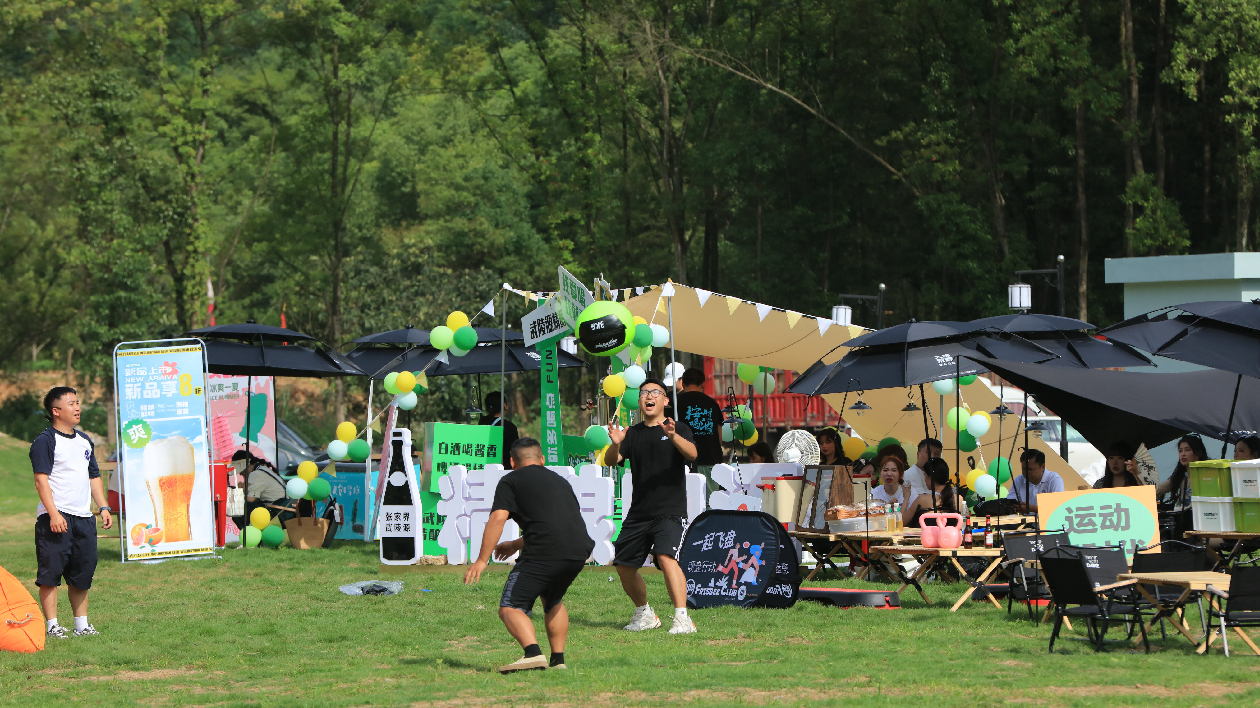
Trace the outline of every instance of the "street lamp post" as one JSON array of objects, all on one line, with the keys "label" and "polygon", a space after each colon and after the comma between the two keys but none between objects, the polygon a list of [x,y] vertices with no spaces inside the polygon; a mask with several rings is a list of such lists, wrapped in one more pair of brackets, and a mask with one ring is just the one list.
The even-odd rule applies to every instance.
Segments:
[{"label": "street lamp post", "polygon": [[[1056,268],[1048,269],[1015,271],[1015,275],[1021,278],[1026,275],[1041,275],[1057,289],[1060,316],[1066,316],[1065,293],[1064,283],[1065,279],[1065,260],[1063,255],[1058,255]],[[1020,282],[1008,286],[1008,303],[1011,310],[1026,312],[1031,308],[1031,285]],[[1067,462],[1068,456],[1067,422],[1060,415],[1060,456]],[[1050,281],[1051,274],[1055,277],[1054,281]]]},{"label": "street lamp post", "polygon": [[845,298],[860,300],[866,303],[875,302],[876,318],[877,329],[882,329],[882,325],[884,313],[884,295],[887,285],[880,283],[877,295],[839,294],[838,296],[841,300],[841,305],[833,306],[833,321],[839,324],[851,325],[852,308],[842,304]]}]

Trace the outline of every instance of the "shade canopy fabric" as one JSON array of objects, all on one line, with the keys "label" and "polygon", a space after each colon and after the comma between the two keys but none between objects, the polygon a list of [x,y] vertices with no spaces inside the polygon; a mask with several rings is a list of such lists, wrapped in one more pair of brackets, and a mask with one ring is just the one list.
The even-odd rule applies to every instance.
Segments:
[{"label": "shade canopy fabric", "polygon": [[301,340],[315,340],[312,336],[284,328],[258,324],[252,322],[205,327],[190,331],[185,335],[205,339],[236,339],[246,341],[256,341],[262,338],[288,341]]},{"label": "shade canopy fabric", "polygon": [[[1238,376],[1227,372],[1210,370],[1180,373],[1147,373],[1074,369],[985,360],[985,366],[1030,393],[1060,415],[1097,448],[1105,451],[1112,443],[1120,441],[1152,448],[1192,432],[1220,439],[1225,435]],[[1260,381],[1243,376],[1232,428],[1231,441],[1260,430]]]},{"label": "shade canopy fabric", "polygon": [[1101,331],[1106,337],[1161,356],[1260,379],[1260,305],[1254,302],[1205,302],[1185,304],[1150,312],[1127,320]]},{"label": "shade canopy fabric", "polygon": [[971,320],[965,324],[975,328],[994,329],[1006,332],[1022,334],[1060,332],[1095,330],[1096,326],[1082,320],[1058,316],[1037,314],[1009,314]]}]

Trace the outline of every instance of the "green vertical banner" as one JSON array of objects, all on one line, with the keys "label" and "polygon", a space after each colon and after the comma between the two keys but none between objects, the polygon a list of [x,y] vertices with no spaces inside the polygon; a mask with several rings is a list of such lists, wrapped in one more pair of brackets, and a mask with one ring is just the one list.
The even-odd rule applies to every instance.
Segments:
[{"label": "green vertical banner", "polygon": [[540,392],[541,414],[540,437],[547,465],[564,465],[564,461],[559,390],[558,343],[559,337],[546,340],[535,345],[536,349],[541,356],[541,388]]}]

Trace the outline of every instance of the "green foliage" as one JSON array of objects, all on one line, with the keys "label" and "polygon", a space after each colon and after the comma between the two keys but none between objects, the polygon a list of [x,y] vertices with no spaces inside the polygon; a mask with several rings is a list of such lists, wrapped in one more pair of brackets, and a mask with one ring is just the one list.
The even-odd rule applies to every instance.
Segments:
[{"label": "green foliage", "polygon": [[1177,203],[1168,197],[1155,185],[1154,178],[1149,172],[1132,178],[1124,196],[1125,203],[1141,207],[1141,214],[1136,219],[1133,228],[1128,231],[1128,237],[1135,251],[1142,254],[1161,255],[1184,253],[1190,244],[1189,232],[1182,219]]},{"label": "green foliage", "polygon": [[31,392],[24,392],[11,396],[0,403],[0,432],[29,443],[49,425],[42,407],[42,398]]}]

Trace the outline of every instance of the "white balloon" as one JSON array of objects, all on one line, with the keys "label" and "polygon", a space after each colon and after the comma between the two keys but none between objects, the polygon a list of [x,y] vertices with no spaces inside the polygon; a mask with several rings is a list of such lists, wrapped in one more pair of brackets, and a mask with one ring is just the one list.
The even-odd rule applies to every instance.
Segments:
[{"label": "white balloon", "polygon": [[987,498],[995,497],[997,492],[997,480],[991,475],[985,474],[976,481],[976,488],[974,491],[980,496]]},{"label": "white balloon", "polygon": [[461,357],[467,354],[469,350],[463,350],[453,345],[451,345],[446,351],[455,356]]},{"label": "white balloon", "polygon": [[348,444],[340,440],[332,440],[327,446],[327,451],[331,460],[344,460],[348,458]]},{"label": "white balloon", "polygon": [[621,376],[625,379],[627,387],[632,388],[639,388],[646,380],[646,374],[642,367],[636,365],[632,365],[621,372]]},{"label": "white balloon", "polygon": [[765,395],[774,392],[777,383],[773,375],[768,372],[761,372],[754,380],[753,386],[754,390],[757,394]]},{"label": "white balloon", "polygon": [[670,339],[670,335],[669,331],[665,326],[657,324],[652,324],[651,329],[653,333],[653,338],[651,346],[656,347],[660,347],[666,345]]},{"label": "white balloon", "polygon": [[399,409],[408,411],[414,409],[418,403],[418,397],[414,390],[405,394],[401,394],[395,398],[396,405]]},{"label": "white balloon", "polygon": [[968,420],[966,424],[967,431],[974,437],[978,439],[989,431],[990,427],[990,420],[984,416],[978,415],[973,415]]},{"label": "white balloon", "polygon": [[954,379],[946,379],[933,382],[932,387],[937,394],[942,396],[951,394],[954,392],[956,384]]},{"label": "white balloon", "polygon": [[287,481],[286,486],[286,495],[292,499],[301,499],[307,493],[308,483],[300,478],[295,478]]}]

